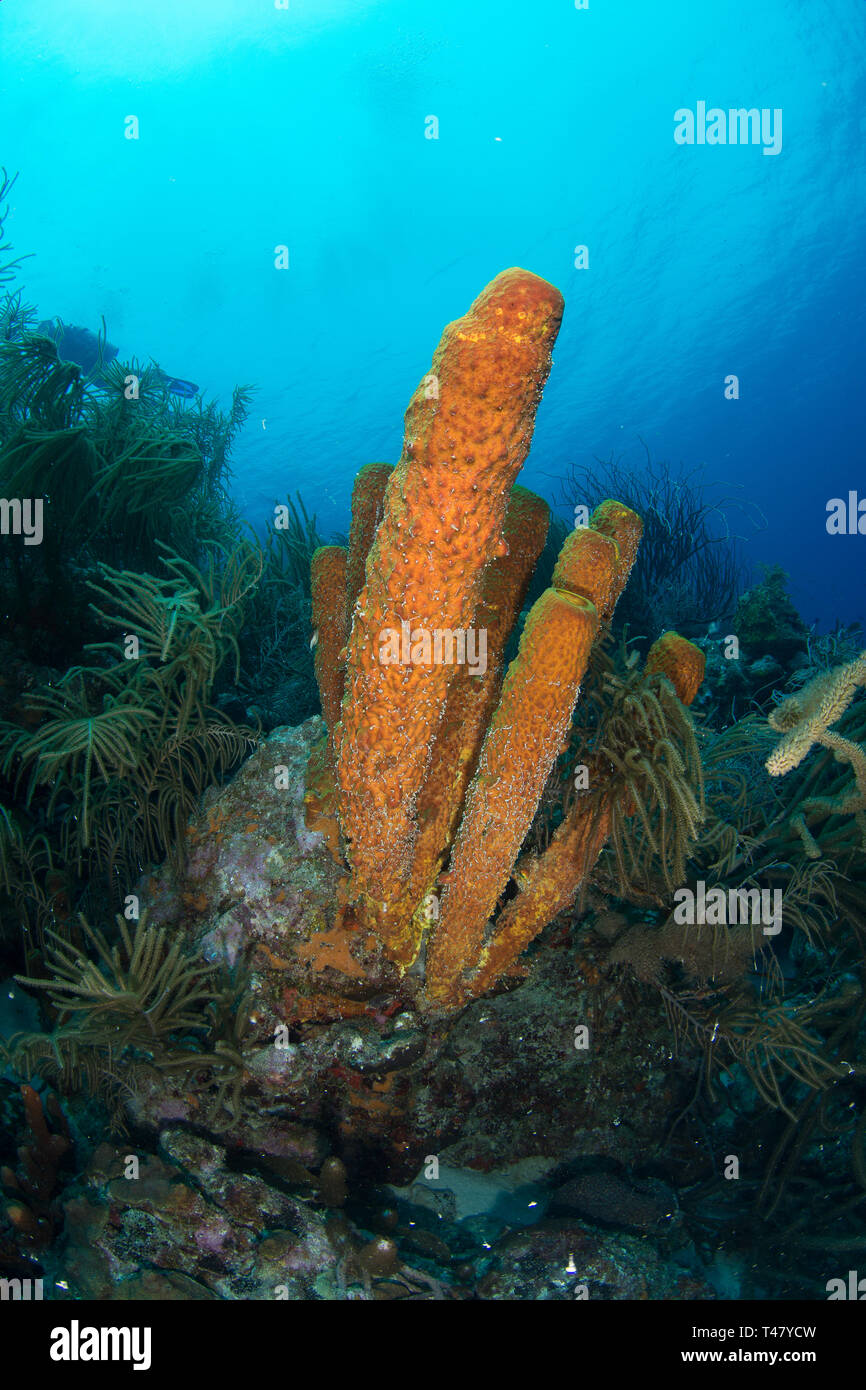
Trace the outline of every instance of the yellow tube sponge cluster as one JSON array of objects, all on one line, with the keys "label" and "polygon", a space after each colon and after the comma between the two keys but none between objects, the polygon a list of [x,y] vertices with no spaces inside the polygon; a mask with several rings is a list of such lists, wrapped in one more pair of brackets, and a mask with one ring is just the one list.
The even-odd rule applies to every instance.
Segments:
[{"label": "yellow tube sponge cluster", "polygon": [[588,526],[572,531],[561,547],[551,581],[552,587],[583,595],[593,603],[599,614],[612,609],[614,585],[617,581],[619,565],[619,549],[616,541]]},{"label": "yellow tube sponge cluster", "polygon": [[470,990],[473,997],[484,993],[520,955],[550,921],[573,902],[586,875],[595,864],[611,832],[611,801],[602,797],[601,803],[578,801],[560,825],[543,854],[531,858],[525,866],[519,864],[516,876],[521,891],[503,909],[498,919],[493,937],[483,950],[478,970],[472,977]]},{"label": "yellow tube sponge cluster", "polygon": [[[481,900],[469,930],[461,920],[455,928],[452,879],[457,882],[457,850],[464,832],[461,826],[442,907],[442,914],[428,954],[428,985],[432,998],[451,1004],[464,995],[482,993],[574,895],[588,867],[594,863],[610,832],[610,807],[575,810],[560,827],[546,854],[533,862],[519,894],[499,915],[491,940],[482,944],[486,924],[498,895],[507,884],[508,872],[494,896]],[[594,510],[589,525],[572,531],[562,545],[553,573],[551,593],[583,599],[593,614],[593,624],[578,681],[582,678],[600,614],[611,615],[633,565],[643,528],[639,515],[610,498]],[[510,872],[538,804],[544,783],[560,747],[553,729],[538,762],[543,775],[532,809],[523,808],[516,820],[517,834],[508,868]],[[469,980],[460,978],[458,967],[459,950],[464,950],[463,965],[478,966]],[[514,716],[515,742],[523,743],[521,718]],[[576,688],[564,723],[567,730],[577,695]],[[491,835],[489,817],[485,835]],[[606,531],[595,527],[600,520]]]},{"label": "yellow tube sponge cluster", "polygon": [[[514,659],[505,672],[505,652],[546,540],[550,513],[543,500],[514,483],[527,452],[562,313],[560,292],[526,270],[510,270],[495,278],[461,319],[449,324],[406,413],[403,451],[397,465],[367,464],[355,481],[348,552],[332,545],[315,551],[312,574],[317,673],[329,738],[314,749],[308,768],[307,813],[344,870],[332,932],[363,932],[375,981],[416,977],[402,985],[420,1008],[451,1011],[496,983],[543,927],[569,903],[609,837],[619,846],[621,824],[642,807],[613,742],[592,747],[592,792],[569,806],[545,853],[519,858],[556,759],[568,745],[575,706],[597,636],[609,622],[635,561],[642,534],[642,519],[621,502],[608,498],[565,540],[547,587],[528,613]],[[684,701],[692,700],[703,673],[703,656],[692,644],[669,632],[652,649],[646,672],[663,672]],[[669,688],[656,678],[652,698],[677,704]],[[611,678],[604,677],[598,698],[610,697]],[[655,743],[643,759],[652,772]]]},{"label": "yellow tube sponge cluster", "polygon": [[[504,907],[497,920],[494,935],[482,953],[480,965],[470,984],[473,995],[482,994],[552,919],[572,904],[584,880],[595,864],[610,835],[616,798],[612,783],[605,783],[603,770],[597,759],[590,769],[590,785],[597,786],[602,778],[601,794],[575,800],[542,855],[525,857],[517,865],[518,894]],[[699,649],[675,632],[670,632],[650,649],[645,667],[645,675],[663,669],[683,704],[691,703],[704,676],[704,658]],[[623,807],[625,815],[633,812],[634,807]],[[661,665],[661,656],[667,658],[667,669]]]},{"label": "yellow tube sponge cluster", "polygon": [[413,906],[423,905],[435,885],[436,877],[449,848],[470,779],[474,773],[489,718],[500,691],[507,640],[523,604],[537,560],[543,550],[549,525],[549,507],[541,498],[517,484],[512,489],[503,529],[504,554],[494,556],[485,572],[474,627],[485,634],[485,669],[475,672],[465,665],[456,670],[450,687],[445,711],[439,726],[429,771],[418,801],[418,834],[409,896]]},{"label": "yellow tube sponge cluster", "polygon": [[462,971],[477,964],[485,928],[507,883],[521,845],[529,829],[550,770],[566,735],[598,625],[597,610],[587,598],[561,590],[547,589],[529,612],[517,655],[506,675],[499,704],[493,714],[454,846],[438,922],[427,955],[427,985],[430,998],[444,1006],[455,1005],[465,993]]},{"label": "yellow tube sponge cluster", "polygon": [[470,628],[477,607],[485,565],[499,545],[511,487],[526,455],[562,312],[562,297],[553,286],[524,270],[509,270],[496,277],[462,318],[447,326],[432,362],[406,412],[404,450],[386,485],[383,512],[367,562],[365,583],[356,603],[347,651],[347,675],[341,722],[335,733],[339,814],[351,870],[348,899],[362,919],[376,926],[386,952],[401,963],[411,957],[414,945],[402,905],[411,868],[417,833],[416,810],[455,666],[432,655],[437,632],[443,642]]}]

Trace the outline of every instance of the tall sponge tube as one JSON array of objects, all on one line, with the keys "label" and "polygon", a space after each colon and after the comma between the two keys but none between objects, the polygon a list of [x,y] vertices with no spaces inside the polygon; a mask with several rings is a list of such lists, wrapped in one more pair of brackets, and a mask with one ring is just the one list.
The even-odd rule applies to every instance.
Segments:
[{"label": "tall sponge tube", "polygon": [[317,548],[312,555],[310,569],[312,609],[312,620],[315,634],[314,665],[324,720],[331,738],[339,720],[344,682],[344,670],[341,658],[347,640],[346,581],[347,550],[342,546],[328,545]]},{"label": "tall sponge tube", "polygon": [[431,367],[408,404],[403,453],[386,485],[384,508],[366,568],[366,581],[356,603],[348,648],[346,690],[336,744],[339,809],[351,871],[349,899],[362,919],[375,927],[389,956],[403,965],[415,949],[398,905],[410,871],[417,830],[415,811],[455,667],[425,658],[425,642],[437,631],[466,631],[473,620],[485,565],[499,543],[511,487],[529,449],[537,406],[551,365],[551,350],[562,318],[563,298],[552,285],[522,269],[497,275],[464,316],[446,327]]},{"label": "tall sponge tube", "polygon": [[432,1001],[446,1007],[458,1004],[465,994],[465,972],[477,966],[487,923],[492,916],[538,806],[544,785],[566,735],[598,625],[597,610],[587,598],[561,590],[547,589],[529,612],[516,656],[506,675],[500,700],[491,720],[452,855],[438,923],[427,954],[427,988]]}]

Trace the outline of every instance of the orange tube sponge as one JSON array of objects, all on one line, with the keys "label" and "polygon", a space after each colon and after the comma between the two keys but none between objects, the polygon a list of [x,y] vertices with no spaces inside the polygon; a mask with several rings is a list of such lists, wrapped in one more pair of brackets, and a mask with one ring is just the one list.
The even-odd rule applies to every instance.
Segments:
[{"label": "orange tube sponge", "polygon": [[598,624],[596,609],[589,599],[548,588],[529,612],[517,655],[506,675],[500,700],[489,727],[454,848],[442,898],[440,918],[427,953],[427,987],[431,999],[442,1006],[456,1005],[465,994],[464,971],[477,966],[485,930],[534,816],[545,783],[566,734]]},{"label": "orange tube sponge", "polygon": [[603,622],[609,619],[619,597],[624,589],[635,560],[643,531],[643,522],[638,515],[624,504],[613,499],[606,499],[595,508],[590,518],[590,528],[603,534],[616,542],[619,552],[617,580],[614,586],[608,608],[599,614]]},{"label": "orange tube sponge", "polygon": [[[515,875],[521,891],[506,905],[497,920],[495,934],[483,953],[481,964],[471,983],[471,993],[482,994],[553,918],[572,904],[584,879],[595,864],[612,828],[613,793],[603,793],[600,798],[579,798],[555,832],[546,850],[539,856],[527,856],[518,865]],[[655,643],[647,658],[646,672],[662,670],[670,679],[679,698],[688,705],[694,697],[703,677],[704,659],[699,649],[675,632],[667,633]]]},{"label": "orange tube sponge", "polygon": [[521,861],[515,874],[521,890],[504,908],[497,920],[494,936],[483,951],[479,968],[471,980],[470,991],[474,997],[486,991],[553,918],[572,903],[583,880],[598,858],[609,836],[611,827],[611,801],[604,796],[600,802],[584,799],[575,803],[570,813],[560,825],[543,854]]},{"label": "orange tube sponge", "polygon": [[510,488],[525,458],[562,313],[562,297],[552,285],[523,270],[509,270],[496,277],[462,318],[447,326],[428,372],[406,410],[404,450],[386,488],[384,510],[370,554],[365,585],[356,604],[348,648],[346,696],[336,738],[338,797],[352,876],[348,893],[360,914],[375,923],[390,958],[405,964],[416,948],[406,923],[395,909],[409,874],[416,835],[415,809],[455,666],[429,657],[434,634],[464,634],[474,620],[484,566],[500,539]]},{"label": "orange tube sponge", "polygon": [[704,652],[675,631],[666,631],[654,642],[647,655],[645,669],[648,674],[660,672],[670,680],[678,697],[684,705],[691,705],[703,681],[706,663]]},{"label": "orange tube sponge", "polygon": [[489,717],[500,691],[506,644],[525,598],[537,560],[543,550],[549,525],[549,506],[540,497],[518,485],[513,486],[502,533],[507,553],[493,557],[484,574],[481,597],[475,616],[475,630],[486,632],[486,671],[474,674],[465,666],[456,671],[449,690],[445,713],[438,730],[428,774],[418,802],[418,830],[409,899],[413,911],[432,889],[453,834],[468,784],[474,772]]},{"label": "orange tube sponge", "polygon": [[347,641],[346,586],[347,551],[343,546],[329,545],[316,548],[311,559],[312,620],[315,634],[314,664],[325,723],[331,736],[339,720],[344,681],[344,672],[341,657]]},{"label": "orange tube sponge", "polygon": [[378,462],[362,466],[354,481],[351,503],[351,518],[346,576],[346,604],[348,623],[350,627],[356,602],[365,582],[365,569],[367,557],[383,513],[385,489],[394,465]]},{"label": "orange tube sponge", "polygon": [[619,549],[615,540],[589,526],[574,530],[567,537],[560,550],[551,581],[552,587],[583,595],[592,602],[600,614],[612,609],[615,600],[613,596],[620,569]]},{"label": "orange tube sponge", "polygon": [[[468,987],[472,995],[482,994],[521,953],[552,918],[571,904],[587,872],[593,867],[609,835],[611,823],[611,801],[604,796],[600,801],[578,800],[555,833],[544,854],[520,861],[515,874],[520,890],[498,916],[493,935],[482,951],[479,966]],[[644,527],[639,516],[622,504],[609,498],[593,511],[589,526],[570,533],[560,551],[551,581],[557,588],[580,594],[591,600],[606,618],[610,618],[633,565]]]}]

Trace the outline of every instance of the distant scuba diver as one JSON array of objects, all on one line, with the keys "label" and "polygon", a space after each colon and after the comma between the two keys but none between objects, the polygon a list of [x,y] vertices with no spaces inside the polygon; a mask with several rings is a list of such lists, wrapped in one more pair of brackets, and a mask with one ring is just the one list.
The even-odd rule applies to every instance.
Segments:
[{"label": "distant scuba diver", "polygon": [[[64,323],[55,319],[47,319],[37,323],[37,332],[49,337],[54,341],[59,355],[63,360],[72,362],[80,367],[87,378],[95,382],[103,380],[103,371],[118,355],[118,349],[106,339],[102,339],[84,327]],[[199,387],[195,383],[168,375],[158,367],[153,367],[157,378],[171,393],[190,400],[198,394]]]}]

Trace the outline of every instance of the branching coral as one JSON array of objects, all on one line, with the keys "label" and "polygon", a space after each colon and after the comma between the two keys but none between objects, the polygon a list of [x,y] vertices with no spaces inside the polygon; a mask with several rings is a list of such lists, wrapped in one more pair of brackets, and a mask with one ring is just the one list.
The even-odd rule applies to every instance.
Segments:
[{"label": "branching coral", "polygon": [[[684,927],[672,915],[654,925],[645,920],[624,932],[609,954],[610,965],[628,965],[636,977],[659,988],[673,1028],[703,1046],[707,1083],[722,1057],[740,1062],[763,1100],[791,1117],[809,1114],[818,1093],[856,1079],[857,1029],[865,1001],[856,984],[866,952],[866,895],[863,890],[864,851],[858,823],[859,791],[848,770],[863,750],[865,704],[855,699],[860,666],[855,662],[821,676],[781,703],[768,722],[753,714],[720,733],[699,730],[707,803],[707,820],[688,849],[687,881],[704,880],[707,893],[721,886],[726,897],[776,893],[778,915],[770,937],[745,918]],[[788,769],[782,782],[771,775],[776,760]],[[757,966],[750,983],[744,972],[753,955]],[[770,745],[779,733],[786,735],[773,752]],[[825,727],[832,718],[839,722],[835,734]]]},{"label": "branching coral", "polygon": [[299,494],[296,502],[289,496],[284,504],[275,504],[275,522],[268,527],[264,542],[264,560],[260,583],[248,606],[239,638],[241,666],[237,687],[241,700],[258,714],[267,729],[283,723],[295,724],[314,713],[320,702],[314,672],[315,646],[310,650],[311,598],[311,557],[323,543],[315,515],[309,515]]},{"label": "branching coral", "polygon": [[[11,250],[11,245],[3,241],[4,225],[8,212],[8,200],[17,178],[17,174],[9,176],[5,167],[0,167],[0,259]],[[14,257],[7,260],[0,260],[0,287],[11,282],[14,278],[22,257]]]},{"label": "branching coral", "polygon": [[785,735],[767,760],[767,770],[771,776],[783,775],[800,765],[816,742],[830,747],[839,761],[847,762],[852,766],[860,795],[866,798],[866,755],[856,745],[831,733],[829,728],[839,720],[850,704],[858,688],[866,686],[866,651],[853,661],[820,674],[801,690],[781,702],[767,719],[772,729]]},{"label": "branching coral", "polygon": [[770,727],[784,736],[767,758],[766,768],[772,777],[783,776],[798,768],[816,744],[828,749],[837,763],[851,768],[854,779],[831,793],[803,796],[791,818],[791,824],[801,839],[809,858],[818,859],[824,852],[808,822],[833,817],[854,817],[862,848],[866,851],[866,750],[861,744],[830,728],[842,719],[859,689],[866,685],[866,651],[854,660],[819,674],[798,692],[784,699],[768,717]]},{"label": "branching coral", "polygon": [[85,1088],[104,1099],[118,1121],[118,1098],[123,1089],[132,1092],[140,1079],[154,1072],[183,1072],[208,1106],[208,1122],[225,1129],[224,1109],[235,1119],[245,1066],[244,1050],[249,1011],[245,979],[222,979],[216,968],[188,951],[166,928],[150,925],[145,911],[133,925],[118,914],[113,940],[80,917],[80,929],[88,954],[52,931],[45,960],[52,973],[42,978],[18,977],[21,984],[44,992],[59,1017],[52,1033],[15,1034],[0,1051],[13,1071],[48,1076],[64,1090]]},{"label": "branching coral", "polygon": [[[38,1250],[50,1244],[58,1222],[59,1206],[57,1202],[58,1170],[72,1143],[68,1126],[55,1096],[48,1096],[44,1108],[42,1099],[30,1085],[22,1085],[21,1092],[31,1139],[18,1148],[20,1166],[17,1172],[10,1167],[0,1168],[0,1182],[10,1196],[6,1208],[6,1215],[25,1249]],[[45,1112],[46,1107],[54,1127],[50,1130]]]},{"label": "branching coral", "polygon": [[170,575],[165,579],[117,571],[100,564],[101,584],[91,580],[89,587],[95,594],[111,603],[115,611],[108,613],[93,603],[92,610],[105,625],[123,632],[123,641],[119,644],[90,644],[91,651],[107,651],[118,659],[113,671],[105,674],[106,681],[114,674],[119,689],[129,691],[129,634],[137,639],[140,647],[133,658],[160,687],[163,695],[174,686],[180,697],[175,733],[182,734],[194,713],[202,714],[203,704],[226,657],[234,655],[236,677],[241,663],[237,638],[243,618],[245,601],[255,590],[262,574],[263,558],[260,548],[244,541],[227,554],[218,548],[209,552],[206,573],[169,552],[162,560]]},{"label": "branching coral", "polygon": [[[105,871],[114,905],[147,860],[175,852],[207,776],[219,777],[249,748],[249,737],[209,703],[228,704],[216,683],[223,663],[233,656],[237,675],[241,618],[263,571],[262,550],[240,538],[241,524],[228,492],[230,450],[248,409],[250,390],[238,387],[226,412],[200,398],[182,401],[167,390],[165,374],[138,361],[103,363],[103,335],[96,348],[97,370],[88,372],[62,357],[63,332],[48,336],[34,329],[35,314],[5,287],[17,265],[0,255],[0,494],[40,508],[40,545],[5,544],[0,553],[0,593],[16,680],[5,685],[0,733],[0,776],[4,800],[23,794],[19,818],[0,827],[4,919],[11,904],[27,941],[68,918],[69,900],[93,887],[94,870]],[[0,174],[0,242],[10,180]],[[98,641],[106,624],[113,630],[111,644]]]},{"label": "branching coral", "polygon": [[4,820],[0,845],[5,846],[6,886],[26,926],[35,927],[37,937],[52,920],[52,894],[45,889],[56,863],[72,874],[100,870],[116,902],[147,863],[183,851],[186,823],[205,787],[218,779],[251,748],[251,733],[223,717],[209,702],[216,675],[227,658],[239,659],[237,638],[247,600],[258,582],[262,559],[260,549],[245,542],[228,555],[216,550],[204,572],[175,555],[166,559],[169,578],[115,571],[103,564],[90,589],[105,607],[93,607],[101,622],[117,634],[113,642],[92,644],[90,652],[112,663],[73,668],[55,684],[29,696],[26,711],[36,727],[0,726],[0,768],[15,788],[23,787],[25,806],[40,810],[44,825],[26,845],[12,820]]},{"label": "branching coral", "polygon": [[699,991],[693,998],[672,992],[662,985],[661,991],[670,1023],[677,1037],[690,1036],[703,1047],[706,1083],[711,1092],[713,1071],[722,1065],[722,1054],[742,1065],[764,1103],[791,1117],[792,1112],[785,1098],[784,1082],[788,1078],[818,1093],[851,1074],[851,1066],[829,1057],[824,1041],[816,1026],[821,1010],[807,1006],[795,1010],[789,1004],[778,1002],[759,1006],[736,993],[731,998],[715,997],[708,1012],[706,995]]},{"label": "branching coral", "polygon": [[6,496],[49,497],[45,515],[45,543],[51,556],[70,557],[84,542],[97,546],[102,555],[153,561],[160,539],[193,558],[198,544],[220,538],[233,515],[226,491],[228,450],[249,409],[250,390],[238,387],[227,416],[200,401],[179,406],[153,368],[113,362],[96,387],[85,380],[81,368],[62,359],[52,339],[25,331],[0,346],[0,481]]},{"label": "branching coral", "polygon": [[220,998],[212,985],[214,970],[185,956],[179,941],[169,942],[165,928],[149,928],[145,912],[131,929],[122,914],[116,917],[119,940],[111,945],[103,933],[80,918],[81,929],[94,954],[88,958],[55,933],[49,933],[52,945],[48,960],[54,975],[44,979],[18,978],[21,984],[45,990],[61,1017],[78,1014],[84,1016],[76,1030],[78,1041],[97,1041],[120,1050],[129,1045],[149,1050],[159,1046],[160,1038],[204,1028],[202,1004]]},{"label": "branching coral", "polygon": [[[209,546],[234,547],[242,526],[228,491],[230,449],[249,407],[250,390],[238,387],[226,413],[211,402],[182,400],[167,389],[165,376],[156,367],[117,361],[90,373],[62,357],[63,333],[58,327],[56,339],[34,330],[35,313],[22,303],[22,294],[3,290],[15,263],[0,272],[0,494],[9,499],[27,499],[38,517],[39,544],[4,545],[0,554],[0,592],[9,634],[20,657],[57,670],[81,662],[81,648],[94,634],[94,618],[87,608],[85,583],[99,563],[149,571],[160,559],[160,544],[197,567]],[[0,176],[0,196],[12,185]],[[0,201],[0,241],[4,209]],[[100,335],[97,359],[105,339]]]},{"label": "branching coral", "polygon": [[94,776],[98,776],[105,782],[134,771],[137,764],[137,746],[146,723],[156,721],[155,710],[128,703],[94,712],[89,707],[80,671],[76,680],[34,698],[32,707],[49,716],[35,733],[19,734],[11,738],[4,762],[5,774],[18,762],[18,777],[29,771],[28,804],[37,785],[50,785],[49,815],[62,791],[72,783],[81,784],[80,808],[82,844],[89,845],[92,827],[91,801]]}]

